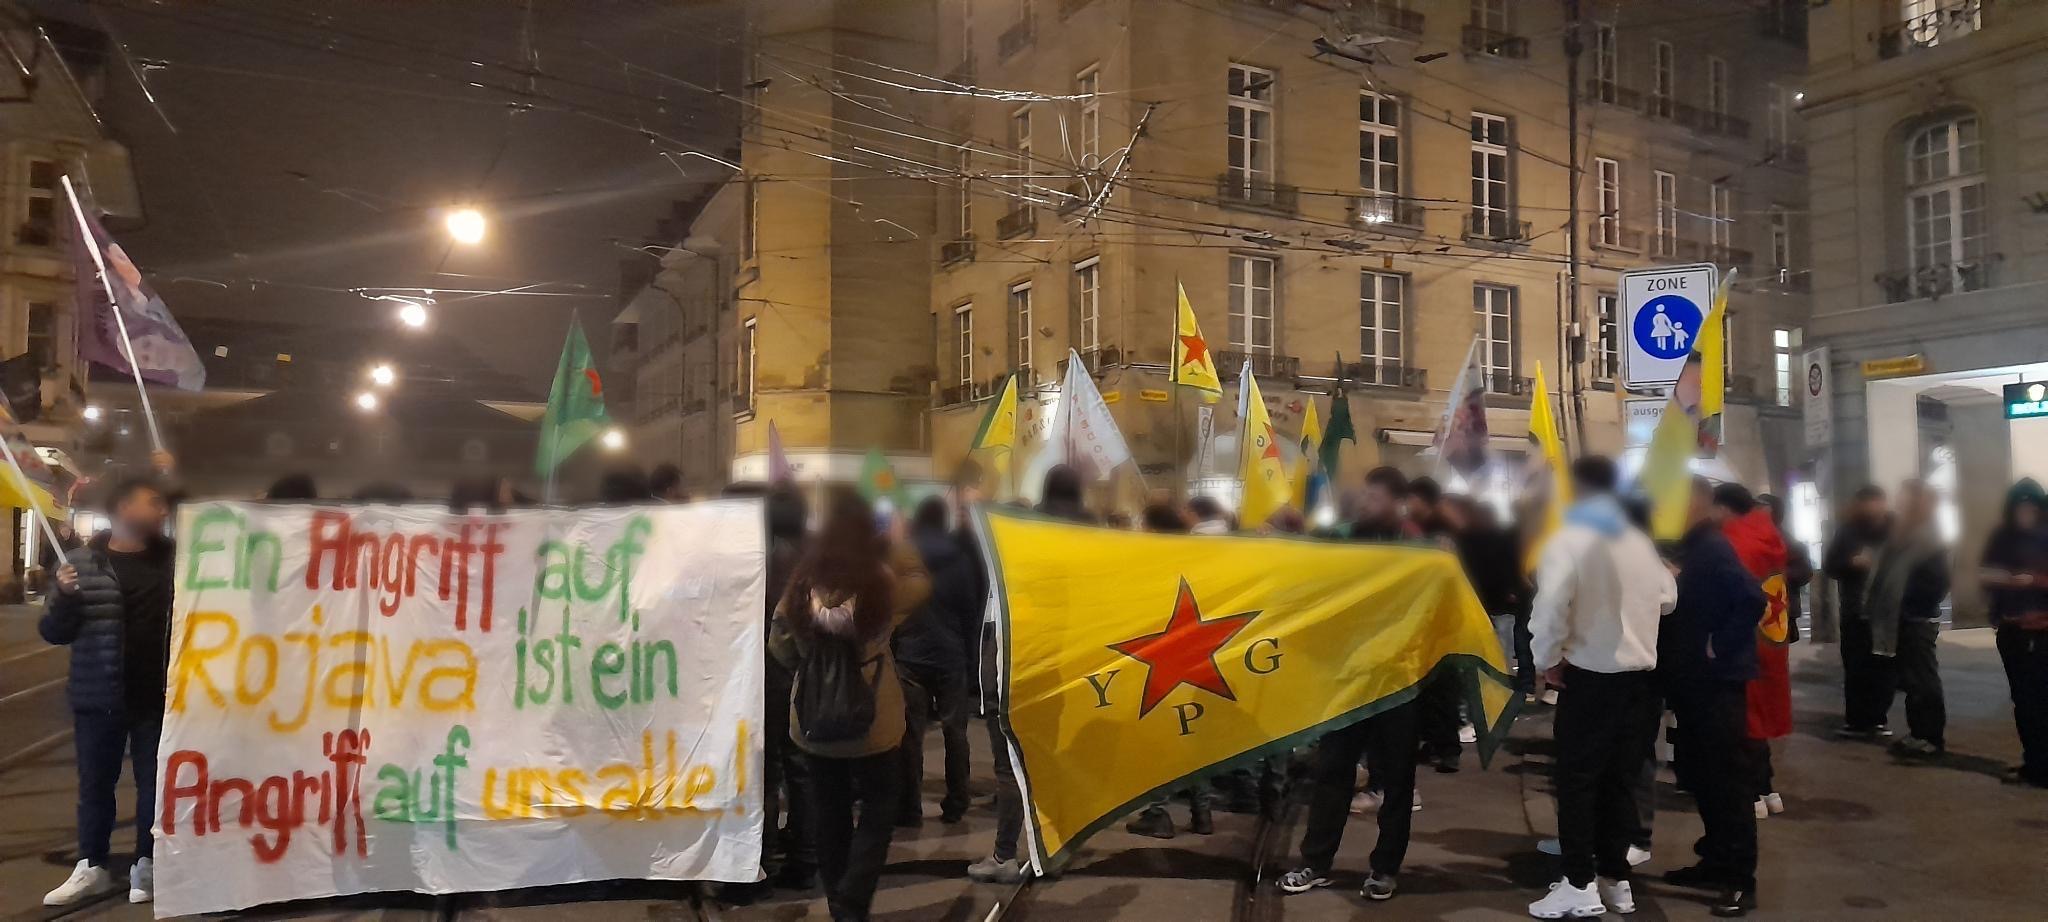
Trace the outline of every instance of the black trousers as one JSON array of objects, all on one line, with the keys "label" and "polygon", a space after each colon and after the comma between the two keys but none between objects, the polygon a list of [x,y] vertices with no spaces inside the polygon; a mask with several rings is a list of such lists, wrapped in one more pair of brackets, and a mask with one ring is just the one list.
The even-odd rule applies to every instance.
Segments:
[{"label": "black trousers", "polygon": [[[1898,689],[1904,694],[1907,723],[1912,736],[1944,747],[1946,718],[1944,692],[1937,659],[1939,624],[1933,621],[1907,620],[1899,624],[1896,663]],[[1885,702],[1887,712],[1891,702],[1888,695]]]},{"label": "black trousers", "polygon": [[2026,631],[2010,625],[1997,629],[1997,646],[2008,678],[2014,709],[2014,719],[2023,756],[2019,770],[2022,779],[2038,785],[2048,785],[2048,631]]},{"label": "black trousers", "polygon": [[1642,832],[1635,794],[1644,764],[1652,755],[1660,710],[1653,673],[1645,671],[1607,674],[1566,666],[1553,727],[1557,752],[1553,780],[1556,795],[1560,844],[1565,875],[1575,887],[1591,884],[1596,875],[1624,881],[1630,876],[1626,849]]},{"label": "black trousers", "polygon": [[124,752],[133,769],[136,794],[135,824],[138,859],[153,856],[152,826],[155,819],[157,752],[162,726],[160,716],[138,721],[121,713],[74,712],[76,759],[79,788],[76,816],[80,856],[95,866],[106,867],[111,849],[111,834],[117,818],[116,791],[123,770]]},{"label": "black trousers", "polygon": [[928,674],[916,674],[899,664],[899,674],[905,705],[905,735],[898,749],[899,769],[902,775],[898,788],[899,817],[906,821],[919,821],[922,815],[921,792],[923,779],[924,739],[936,701],[933,684],[926,684]]},{"label": "black trousers", "polygon": [[1740,748],[1746,739],[1747,717],[1746,683],[1697,679],[1674,683],[1665,690],[1677,721],[1675,736],[1676,756],[1686,767],[1686,779],[1704,826],[1704,834],[1694,847],[1703,864],[1724,878],[1730,885],[1753,890],[1758,850],[1752,783],[1744,771]]},{"label": "black trousers", "polygon": [[1463,750],[1459,740],[1461,684],[1454,673],[1440,671],[1425,684],[1417,703],[1420,709],[1420,731],[1421,743],[1429,758],[1456,761]]},{"label": "black trousers", "polygon": [[1409,844],[1420,717],[1419,703],[1411,701],[1323,736],[1313,758],[1312,790],[1302,848],[1303,863],[1321,873],[1331,869],[1349,818],[1349,804],[1356,792],[1356,769],[1362,756],[1369,756],[1372,784],[1386,795],[1377,814],[1379,836],[1370,857],[1371,871],[1388,877],[1399,874]]},{"label": "black trousers", "polygon": [[1869,730],[1885,724],[1895,695],[1896,672],[1893,660],[1873,655],[1871,628],[1868,621],[1860,618],[1844,618],[1840,626],[1840,652],[1843,669],[1844,695],[1844,723],[1851,728]]},{"label": "black trousers", "polygon": [[1746,791],[1753,801],[1775,791],[1772,755],[1769,741],[1751,738],[1745,735],[1740,744],[1740,768]]},{"label": "black trousers", "polygon": [[[901,774],[897,748],[870,756],[843,760],[807,754],[820,881],[832,919],[839,922],[865,921],[893,835]],[[860,805],[856,822],[856,802]]]},{"label": "black trousers", "polygon": [[996,652],[992,634],[985,632],[981,664],[978,670],[988,709],[986,724],[991,749],[996,785],[995,801],[997,821],[991,856],[1000,862],[1016,858],[1024,817],[1024,807],[1007,740],[1001,725],[1000,683],[996,671]]},{"label": "black trousers", "polygon": [[801,875],[815,868],[816,856],[809,824],[811,808],[808,786],[808,763],[789,737],[790,686],[786,671],[772,664],[768,669],[767,698],[764,708],[764,835],[767,855],[784,871]]}]

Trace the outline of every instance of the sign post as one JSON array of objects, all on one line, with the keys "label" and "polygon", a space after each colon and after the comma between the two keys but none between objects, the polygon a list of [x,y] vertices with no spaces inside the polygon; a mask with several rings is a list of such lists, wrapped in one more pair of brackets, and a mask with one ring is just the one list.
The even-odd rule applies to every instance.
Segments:
[{"label": "sign post", "polygon": [[1828,348],[1821,346],[1804,353],[1802,360],[1804,393],[1802,407],[1806,448],[1816,452],[1826,449],[1831,443],[1833,434],[1832,401],[1832,374]]},{"label": "sign post", "polygon": [[1693,347],[1716,290],[1717,270],[1711,263],[1630,271],[1621,275],[1622,315],[1619,328],[1626,332],[1626,347],[1622,350],[1624,388],[1659,388],[1676,383]]}]

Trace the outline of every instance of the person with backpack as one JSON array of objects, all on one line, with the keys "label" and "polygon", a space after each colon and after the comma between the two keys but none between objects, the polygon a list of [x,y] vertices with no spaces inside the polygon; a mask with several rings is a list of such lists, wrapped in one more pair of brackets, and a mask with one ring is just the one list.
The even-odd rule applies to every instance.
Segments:
[{"label": "person with backpack", "polygon": [[905,735],[905,697],[890,647],[893,629],[930,596],[930,578],[911,545],[877,535],[872,508],[852,490],[838,488],[830,495],[824,521],[813,544],[795,570],[779,604],[769,642],[772,653],[795,673],[790,708],[790,739],[803,754],[809,773],[813,833],[822,888],[834,922],[865,921],[893,834],[902,781],[898,752]]}]

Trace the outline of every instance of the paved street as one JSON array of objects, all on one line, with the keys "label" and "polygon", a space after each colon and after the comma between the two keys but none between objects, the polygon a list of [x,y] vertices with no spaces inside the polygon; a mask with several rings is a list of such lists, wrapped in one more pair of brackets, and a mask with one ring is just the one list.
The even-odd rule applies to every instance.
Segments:
[{"label": "paved street", "polygon": [[[1833,648],[1795,647],[1799,732],[1780,749],[1777,774],[1790,811],[1762,825],[1764,919],[2039,919],[2048,903],[2048,793],[2005,786],[1996,774],[2016,753],[1999,669],[1986,631],[1945,635],[1940,649],[1949,693],[1954,756],[1938,766],[1895,765],[1877,745],[1832,742],[1836,671]],[[1397,900],[1369,905],[1355,895],[1355,876],[1342,876],[1338,887],[1284,900],[1268,888],[1253,892],[1246,881],[1256,825],[1247,816],[1220,814],[1217,835],[1160,841],[1111,832],[1098,836],[1064,877],[1031,886],[1007,918],[1203,922],[1241,918],[1511,920],[1555,873],[1555,861],[1536,852],[1534,842],[1556,828],[1546,781],[1547,715],[1538,712],[1519,723],[1512,748],[1490,770],[1422,775],[1423,802]],[[66,729],[61,689],[43,684],[63,673],[63,653],[38,653],[31,608],[0,610],[0,791],[0,922],[56,919],[38,901],[74,861],[70,741],[40,754],[8,756]],[[777,899],[746,907],[696,899],[691,886],[625,883],[446,898],[382,896],[304,904],[247,914],[251,918],[426,920],[434,916],[540,922],[573,911],[579,919],[722,919],[734,922],[789,922],[827,918],[816,900]],[[983,920],[1011,889],[971,885],[959,871],[986,848],[993,818],[984,803],[958,828],[932,820],[898,837],[877,903],[878,920]],[[1652,872],[1684,864],[1698,827],[1686,799],[1664,784]],[[1708,919],[1700,897],[1651,882],[1638,888],[1639,919]],[[1357,821],[1348,833],[1339,871],[1356,875],[1374,838],[1371,822]],[[149,916],[119,899],[75,909],[67,917],[124,922]],[[1297,825],[1276,832],[1284,847],[1267,872],[1276,874],[1300,834]],[[126,831],[116,833],[116,851],[127,849]]]}]

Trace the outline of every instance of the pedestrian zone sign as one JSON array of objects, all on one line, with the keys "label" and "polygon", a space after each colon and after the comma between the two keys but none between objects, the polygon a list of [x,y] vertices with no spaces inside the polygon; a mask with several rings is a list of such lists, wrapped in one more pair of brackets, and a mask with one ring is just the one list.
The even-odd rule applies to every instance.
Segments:
[{"label": "pedestrian zone sign", "polygon": [[1702,264],[1631,271],[1621,276],[1623,313],[1619,328],[1625,335],[1623,385],[1628,388],[1665,386],[1676,382],[1696,341],[1716,290],[1717,272],[1713,265]]}]

